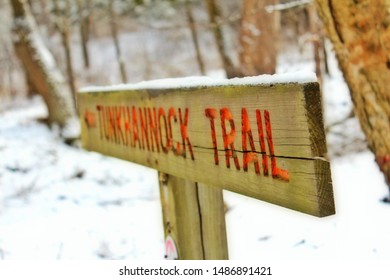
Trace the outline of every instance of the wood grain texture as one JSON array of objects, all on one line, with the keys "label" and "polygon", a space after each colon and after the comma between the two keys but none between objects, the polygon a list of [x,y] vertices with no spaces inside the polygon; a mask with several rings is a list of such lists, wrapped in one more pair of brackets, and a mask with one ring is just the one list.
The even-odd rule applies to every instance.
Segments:
[{"label": "wood grain texture", "polygon": [[212,188],[200,183],[197,183],[198,197],[201,218],[202,236],[205,260],[228,260],[228,250],[225,219],[225,211],[222,189]]},{"label": "wood grain texture", "polygon": [[162,173],[160,173],[160,194],[162,206],[165,238],[170,235],[175,242],[178,252],[179,259],[186,260],[207,260],[216,259],[221,260],[228,259],[227,243],[222,190],[210,188],[185,179],[180,178]]},{"label": "wood grain texture", "polygon": [[324,158],[326,154],[326,146],[322,119],[319,88],[317,83],[299,84],[285,84],[202,87],[178,89],[117,91],[111,92],[89,92],[79,94],[79,107],[82,129],[82,141],[85,148],[108,155],[145,165],[165,173],[220,189],[225,189],[319,217],[331,215],[335,213],[329,164]]}]

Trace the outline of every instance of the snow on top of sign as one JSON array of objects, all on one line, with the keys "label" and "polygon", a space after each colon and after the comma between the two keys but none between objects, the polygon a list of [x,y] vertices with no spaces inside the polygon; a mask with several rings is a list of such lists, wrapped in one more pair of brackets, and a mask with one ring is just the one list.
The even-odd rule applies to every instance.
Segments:
[{"label": "snow on top of sign", "polygon": [[161,89],[184,88],[205,86],[209,87],[216,86],[227,86],[250,85],[265,85],[281,83],[304,83],[317,82],[317,78],[315,74],[316,73],[305,71],[270,75],[263,75],[240,78],[225,79],[221,79],[206,77],[195,76],[191,77],[160,79],[158,80],[144,81],[134,84],[123,84],[107,86],[90,86],[81,88],[79,92],[111,91],[128,90],[157,89]]}]

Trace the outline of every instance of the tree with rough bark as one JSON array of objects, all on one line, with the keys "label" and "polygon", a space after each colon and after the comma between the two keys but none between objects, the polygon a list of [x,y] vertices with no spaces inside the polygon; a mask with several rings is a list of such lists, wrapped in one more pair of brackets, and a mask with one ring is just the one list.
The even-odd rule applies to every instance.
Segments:
[{"label": "tree with rough bark", "polygon": [[196,55],[196,60],[198,64],[201,75],[205,75],[206,73],[204,62],[202,56],[200,49],[200,46],[198,38],[198,32],[196,27],[196,23],[191,9],[191,3],[187,1],[185,3],[185,10],[187,18],[188,26],[191,32],[191,36],[195,51]]},{"label": "tree with rough bark", "polygon": [[315,72],[318,79],[321,84],[322,82],[322,62],[324,62],[324,66],[326,66],[325,56],[322,60],[321,54],[325,54],[323,36],[321,36],[320,26],[319,21],[318,14],[314,4],[310,3],[306,8],[308,15],[309,23],[309,27],[311,35],[311,39],[313,47],[313,54],[315,65]]},{"label": "tree with rough bark", "polygon": [[43,98],[48,108],[48,120],[50,124],[58,124],[63,130],[63,137],[70,139],[77,137],[78,133],[77,129],[70,131],[69,128],[78,123],[75,108],[71,94],[64,78],[55,63],[53,56],[45,46],[34,19],[25,0],[9,0],[13,11],[13,40],[15,52],[22,64],[29,78],[30,82],[34,84],[34,87]]},{"label": "tree with rough bark", "polygon": [[70,19],[71,11],[71,6],[70,0],[53,0],[54,13],[55,17],[56,28],[58,31],[61,37],[62,46],[65,54],[66,70],[69,86],[71,90],[73,97],[75,105],[76,103],[76,83],[74,74],[72,57],[71,42],[71,26]]},{"label": "tree with rough bark", "polygon": [[277,60],[280,26],[280,14],[278,10],[266,9],[278,3],[278,0],[244,0],[243,3],[241,24],[240,37],[240,44],[241,48],[239,52],[240,66],[240,70],[244,76],[250,76],[262,74],[271,74],[275,73]]},{"label": "tree with rough bark", "polygon": [[120,44],[118,32],[118,28],[116,18],[115,5],[115,0],[109,0],[108,5],[108,9],[110,24],[110,30],[114,45],[115,49],[116,56],[118,64],[122,82],[125,83],[127,82],[127,73],[125,63],[120,46]]},{"label": "tree with rough bark", "polygon": [[331,40],[346,81],[349,87],[354,106],[355,113],[358,117],[362,128],[366,136],[369,147],[375,155],[377,164],[384,175],[387,183],[390,188],[390,57],[390,2],[386,0],[371,1],[367,0],[347,0],[343,1],[327,0],[316,0],[317,6],[328,35]]},{"label": "tree with rough bark", "polygon": [[90,30],[89,25],[90,27],[91,9],[91,1],[89,0],[76,0],[77,6],[78,15],[79,27],[81,46],[82,54],[84,65],[85,68],[89,68],[90,64],[89,52],[88,47],[89,36]]},{"label": "tree with rough bark", "polygon": [[220,23],[222,15],[217,3],[215,0],[206,0],[207,8],[209,16],[209,20],[214,37],[217,47],[218,52],[221,58],[223,67],[226,73],[227,78],[231,78],[236,77],[241,75],[237,70],[230,57],[227,50],[225,39],[222,28]]}]

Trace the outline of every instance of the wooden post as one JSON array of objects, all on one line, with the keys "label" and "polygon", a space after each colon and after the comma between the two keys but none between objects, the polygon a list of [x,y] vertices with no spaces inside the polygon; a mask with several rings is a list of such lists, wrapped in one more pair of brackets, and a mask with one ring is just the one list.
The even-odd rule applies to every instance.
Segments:
[{"label": "wooden post", "polygon": [[165,239],[171,242],[173,241],[176,248],[177,254],[169,255],[173,252],[167,252],[165,257],[191,260],[222,259],[228,259],[227,243],[222,190],[208,187],[198,183],[183,179],[163,173],[159,173],[160,189],[162,207]]},{"label": "wooden post", "polygon": [[228,259],[228,251],[225,218],[225,211],[223,197],[223,191],[220,189],[209,187],[201,183],[197,183],[198,191],[198,198],[200,207],[200,211],[202,219],[202,232],[205,260],[224,259]]}]

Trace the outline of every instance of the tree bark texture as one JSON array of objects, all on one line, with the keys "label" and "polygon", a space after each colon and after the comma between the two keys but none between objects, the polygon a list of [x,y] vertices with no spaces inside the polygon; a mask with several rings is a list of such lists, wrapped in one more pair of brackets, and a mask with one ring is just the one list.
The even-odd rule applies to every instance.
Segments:
[{"label": "tree bark texture", "polygon": [[262,74],[271,74],[275,73],[276,67],[279,41],[280,21],[280,12],[276,11],[268,12],[265,7],[277,4],[279,0],[244,0],[243,5],[240,38],[240,43],[241,47],[239,55],[240,61],[240,67],[241,71],[244,76],[250,76]]},{"label": "tree bark texture", "polygon": [[347,0],[343,1],[329,0],[315,0],[329,37],[333,44],[339,63],[349,87],[354,106],[355,112],[359,119],[362,128],[366,136],[369,147],[374,153],[378,164],[386,179],[386,183],[390,186],[390,60],[390,2],[386,0],[371,1],[367,0]]},{"label": "tree bark texture", "polygon": [[38,93],[38,89],[35,86],[35,85],[26,71],[24,72],[25,74],[26,85],[27,93],[27,97],[32,97]]},{"label": "tree bark texture", "polygon": [[110,0],[108,6],[109,15],[110,19],[110,26],[111,34],[114,44],[117,59],[122,82],[122,83],[126,83],[127,81],[127,73],[125,63],[122,54],[119,40],[117,24],[116,20],[116,16],[114,8],[114,1],[116,0]]},{"label": "tree bark texture", "polygon": [[66,82],[56,66],[54,59],[52,55],[45,46],[37,28],[36,24],[30,12],[25,0],[11,0],[10,2],[13,9],[13,41],[16,54],[20,60],[36,90],[41,94],[48,108],[48,119],[51,124],[56,123],[62,127],[66,126],[77,117],[71,94],[66,86]]},{"label": "tree bark texture", "polygon": [[71,90],[74,101],[74,104],[76,104],[76,83],[74,75],[73,64],[72,60],[71,39],[71,25],[69,21],[70,15],[70,5],[69,0],[53,0],[53,3],[55,11],[55,17],[56,27],[59,32],[61,36],[62,45],[64,50],[65,56],[66,66],[66,70],[68,81],[69,86]]},{"label": "tree bark texture", "polygon": [[322,61],[321,54],[325,52],[322,48],[323,46],[323,42],[321,39],[321,32],[319,24],[319,20],[317,12],[314,4],[310,3],[307,7],[308,16],[309,20],[309,26],[312,39],[313,49],[313,55],[315,63],[315,73],[321,85],[322,83]]},{"label": "tree bark texture", "polygon": [[237,72],[237,70],[230,58],[226,47],[225,40],[222,29],[220,24],[221,14],[220,10],[215,0],[206,0],[210,23],[215,40],[219,54],[220,54],[223,66],[225,70],[227,78],[231,78],[242,75]]},{"label": "tree bark texture", "polygon": [[[0,74],[0,101],[2,104],[4,99],[7,100],[15,98],[14,97],[15,90],[14,86],[13,71],[15,66],[13,60],[11,59],[6,59],[12,57],[12,52],[9,47],[9,45],[5,42],[1,42],[2,51],[0,54],[0,61],[4,61],[5,65],[1,73]],[[26,87],[28,87],[27,80],[26,81]],[[2,97],[4,98],[3,100]]]},{"label": "tree bark texture", "polygon": [[90,0],[86,1],[87,0],[77,0],[78,17],[79,23],[79,28],[81,43],[82,53],[84,65],[85,68],[89,68],[90,64],[89,52],[88,49],[89,33],[89,29],[91,13]]},{"label": "tree bark texture", "polygon": [[191,32],[191,36],[195,51],[196,55],[196,59],[198,63],[199,68],[201,75],[205,75],[206,74],[205,67],[201,53],[200,48],[197,31],[196,24],[192,13],[191,8],[190,2],[186,2],[186,6],[185,7],[188,24],[189,28]]}]

